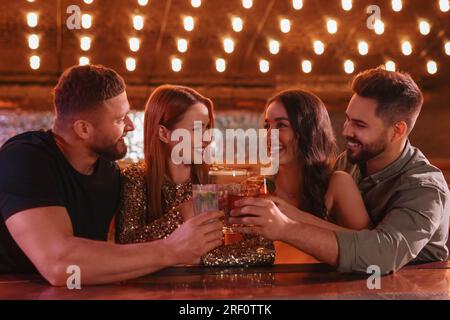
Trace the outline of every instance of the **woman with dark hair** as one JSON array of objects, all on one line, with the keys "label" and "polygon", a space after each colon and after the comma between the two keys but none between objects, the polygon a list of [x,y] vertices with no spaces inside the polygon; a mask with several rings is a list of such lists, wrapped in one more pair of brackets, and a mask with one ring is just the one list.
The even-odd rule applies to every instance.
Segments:
[{"label": "woman with dark hair", "polygon": [[366,228],[369,224],[369,219],[358,189],[351,176],[344,172],[337,172],[331,173],[335,157],[336,145],[332,127],[326,107],[318,97],[311,93],[299,90],[289,90],[280,93],[268,100],[265,112],[265,128],[269,130],[279,129],[279,171],[275,178],[276,196],[303,211],[309,212],[321,218],[333,221],[344,227],[358,230]]},{"label": "woman with dark hair", "polygon": [[[195,154],[203,155],[203,150],[208,146],[204,142],[200,147],[193,143],[196,130],[204,131],[214,126],[213,103],[207,98],[190,88],[181,86],[165,85],[156,89],[151,95],[145,108],[144,127],[144,162],[130,165],[122,171],[122,185],[120,211],[117,217],[116,236],[116,241],[120,243],[128,243],[147,242],[167,237],[183,223],[193,217],[194,213],[192,197],[192,184],[203,184],[207,182],[208,165],[185,161],[193,158],[181,153],[182,163],[172,160],[172,153],[179,142],[172,141],[172,135],[176,129],[182,129],[190,134],[191,148],[190,152],[191,156]],[[221,246],[202,257],[203,264],[213,266],[229,265],[272,264],[274,259],[273,243],[258,236],[248,236],[245,241],[233,245]]]}]

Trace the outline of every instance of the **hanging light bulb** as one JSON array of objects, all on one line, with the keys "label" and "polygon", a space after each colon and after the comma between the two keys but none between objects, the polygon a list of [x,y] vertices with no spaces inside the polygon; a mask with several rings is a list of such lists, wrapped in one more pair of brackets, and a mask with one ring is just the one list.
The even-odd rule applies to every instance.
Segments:
[{"label": "hanging light bulb", "polygon": [[367,55],[367,52],[368,54],[369,48],[368,43],[364,41],[360,41],[358,44],[358,51],[360,55]]},{"label": "hanging light bulb", "polygon": [[318,55],[319,55],[323,54],[325,50],[324,43],[321,41],[319,40],[317,40],[313,42],[314,52]]},{"label": "hanging light bulb", "polygon": [[310,73],[312,70],[312,65],[311,61],[307,60],[303,60],[302,63],[302,71],[305,73]]},{"label": "hanging light bulb", "polygon": [[275,40],[270,40],[269,43],[269,50],[271,54],[275,55],[279,53],[280,49],[280,42]]},{"label": "hanging light bulb", "polygon": [[355,68],[354,67],[354,63],[350,60],[346,60],[344,63],[344,70],[347,74],[351,74],[353,73]]},{"label": "hanging light bulb", "polygon": [[269,61],[265,60],[266,59],[261,59],[259,63],[260,70],[262,73],[266,73],[269,72],[270,68],[270,64]]},{"label": "hanging light bulb", "polygon": [[327,22],[327,29],[330,34],[335,34],[337,32],[338,28],[337,21],[333,19],[329,19]]},{"label": "hanging light bulb", "polygon": [[292,3],[293,7],[295,10],[299,10],[302,9],[303,5],[303,0],[293,0]]},{"label": "hanging light bulb", "polygon": [[229,54],[233,52],[234,50],[234,41],[230,38],[225,38],[223,41],[224,51]]},{"label": "hanging light bulb", "polygon": [[232,27],[235,32],[241,32],[243,29],[243,21],[242,19],[238,17],[234,17],[232,20]]},{"label": "hanging light bulb", "polygon": [[385,68],[388,72],[389,71],[395,72],[396,70],[396,66],[394,62],[390,60],[385,63]]},{"label": "hanging light bulb", "polygon": [[404,55],[409,56],[412,52],[412,46],[410,42],[409,41],[405,41],[403,42],[402,43],[402,52]]},{"label": "hanging light bulb", "polygon": [[280,28],[283,33],[289,33],[291,29],[291,23],[289,19],[284,19],[284,18],[280,20]]},{"label": "hanging light bulb", "polygon": [[218,59],[216,59],[216,70],[221,73],[225,71],[226,69],[226,61],[224,59],[220,58]]},{"label": "hanging light bulb", "polygon": [[186,16],[183,21],[184,25],[184,29],[189,32],[193,30],[194,28],[195,23],[193,17],[191,16]]},{"label": "hanging light bulb", "polygon": [[342,0],[341,3],[342,4],[342,8],[346,11],[350,11],[352,8],[352,0]]},{"label": "hanging light bulb", "polygon": [[181,39],[183,38],[179,39],[178,38],[177,44],[177,48],[179,52],[184,53],[188,50],[188,41],[185,39]]}]

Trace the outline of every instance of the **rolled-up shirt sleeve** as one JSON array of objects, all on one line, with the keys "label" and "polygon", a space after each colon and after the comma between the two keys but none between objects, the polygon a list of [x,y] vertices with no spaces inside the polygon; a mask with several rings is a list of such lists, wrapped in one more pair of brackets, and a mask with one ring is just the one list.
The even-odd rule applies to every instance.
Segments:
[{"label": "rolled-up shirt sleeve", "polygon": [[336,232],[339,251],[338,271],[346,273],[353,272],[359,272],[366,273],[368,267],[372,265],[379,266],[382,274],[386,274],[397,271],[416,257],[429,241],[439,226],[445,213],[445,192],[434,186],[421,185],[400,191],[391,205],[389,211],[375,229],[350,232]]}]

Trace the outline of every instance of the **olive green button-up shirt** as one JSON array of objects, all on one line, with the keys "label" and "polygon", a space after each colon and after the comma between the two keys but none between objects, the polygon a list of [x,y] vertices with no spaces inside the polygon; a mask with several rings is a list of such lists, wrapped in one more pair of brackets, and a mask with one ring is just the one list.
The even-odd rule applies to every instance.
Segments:
[{"label": "olive green button-up shirt", "polygon": [[446,246],[449,230],[450,194],[447,184],[441,171],[430,163],[420,150],[412,146],[408,141],[402,154],[397,160],[381,171],[369,176],[364,177],[359,167],[348,162],[345,151],[338,159],[334,169],[345,171],[351,174],[358,185],[368,213],[375,228],[371,230],[366,230],[350,232],[336,232],[339,250],[339,257],[338,270],[342,272],[366,272],[369,265],[378,265],[383,275],[399,269],[409,262],[446,261],[449,252]]}]

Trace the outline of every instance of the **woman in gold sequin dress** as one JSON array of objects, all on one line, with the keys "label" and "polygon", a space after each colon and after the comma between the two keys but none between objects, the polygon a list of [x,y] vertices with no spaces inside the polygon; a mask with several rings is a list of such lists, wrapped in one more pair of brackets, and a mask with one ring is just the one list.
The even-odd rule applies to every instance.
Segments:
[{"label": "woman in gold sequin dress", "polygon": [[[192,199],[192,184],[206,183],[208,169],[207,165],[181,164],[175,164],[171,157],[173,149],[180,141],[172,142],[171,135],[175,129],[187,129],[193,138],[194,130],[201,129],[206,130],[214,125],[213,104],[210,99],[204,97],[194,90],[186,87],[165,85],[158,88],[153,92],[148,101],[145,109],[144,130],[144,162],[130,165],[122,171],[122,183],[121,202],[116,227],[116,241],[123,244],[128,243],[146,242],[163,238],[170,234],[185,221],[192,217],[194,213]],[[211,266],[231,266],[271,264],[274,260],[274,251],[272,242],[259,236],[248,236],[245,240],[235,244],[219,247],[206,255],[201,259],[203,264]],[[192,146],[192,154],[197,152],[202,153],[207,144],[203,144],[201,148],[196,149]],[[194,121],[196,126],[202,124],[201,128],[194,127]]]}]

